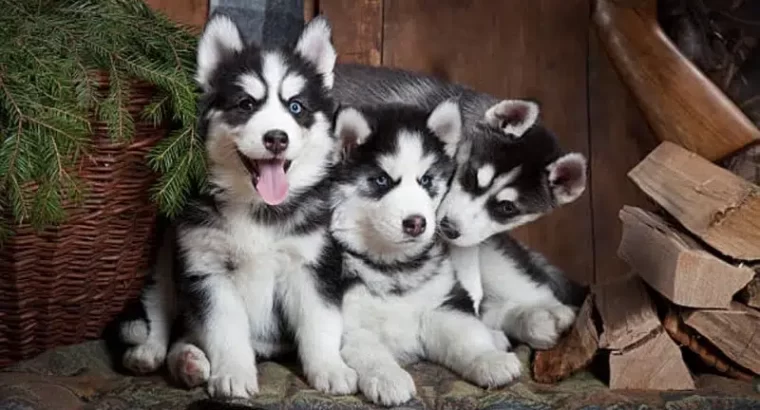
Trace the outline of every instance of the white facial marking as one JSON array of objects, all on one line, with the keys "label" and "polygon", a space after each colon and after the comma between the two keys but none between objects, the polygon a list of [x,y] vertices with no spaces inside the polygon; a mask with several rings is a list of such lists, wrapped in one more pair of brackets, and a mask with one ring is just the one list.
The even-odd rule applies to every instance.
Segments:
[{"label": "white facial marking", "polygon": [[297,74],[291,73],[285,77],[285,78],[282,82],[280,93],[283,100],[287,101],[299,94],[303,89],[305,85],[306,81],[303,77]]},{"label": "white facial marking", "polygon": [[479,169],[477,173],[477,179],[479,188],[485,188],[490,184],[493,179],[495,172],[495,170],[493,166],[489,164],[486,164]]},{"label": "white facial marking", "polygon": [[256,75],[252,74],[242,74],[239,80],[239,84],[244,91],[257,101],[261,101],[266,95],[266,86],[262,82]]},{"label": "white facial marking", "polygon": [[418,178],[422,176],[428,170],[435,160],[434,156],[424,154],[420,136],[417,136],[406,131],[400,131],[398,149],[395,153],[379,157],[379,164],[388,175],[395,181],[405,175],[414,175]]},{"label": "white facial marking", "polygon": [[[480,196],[474,196],[463,190],[458,178],[454,179],[452,185],[437,211],[438,220],[446,217],[456,225],[460,233],[459,237],[451,242],[458,246],[472,246],[499,232],[502,232],[527,222],[539,216],[528,215],[518,217],[505,224],[498,223],[492,219],[486,207],[487,200],[495,195],[497,200],[506,200],[515,201],[519,196],[519,191],[509,185],[516,181],[521,172],[521,167],[518,166],[506,173],[493,178],[490,188]],[[481,168],[478,172],[478,180],[479,186],[481,181],[481,173],[488,173]]]},{"label": "white facial marking", "polygon": [[516,201],[519,196],[519,192],[516,189],[507,187],[501,191],[496,195],[496,199],[499,201],[508,201],[512,202]]}]

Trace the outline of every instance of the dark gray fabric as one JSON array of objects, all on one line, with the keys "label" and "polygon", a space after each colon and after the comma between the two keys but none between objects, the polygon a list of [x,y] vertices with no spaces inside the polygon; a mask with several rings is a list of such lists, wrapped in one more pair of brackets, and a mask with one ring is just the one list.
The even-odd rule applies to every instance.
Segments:
[{"label": "dark gray fabric", "polygon": [[303,11],[304,4],[302,0],[210,0],[209,8],[210,16],[218,13],[229,16],[239,27],[245,39],[250,42],[256,42],[268,47],[279,47],[295,42],[304,24]]}]

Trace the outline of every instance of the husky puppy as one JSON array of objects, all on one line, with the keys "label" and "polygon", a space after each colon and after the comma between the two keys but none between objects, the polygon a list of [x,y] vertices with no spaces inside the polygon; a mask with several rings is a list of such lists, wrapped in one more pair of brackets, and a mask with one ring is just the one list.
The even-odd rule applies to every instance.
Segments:
[{"label": "husky puppy", "polygon": [[359,390],[376,404],[395,405],[411,400],[415,393],[415,386],[411,377],[400,365],[426,359],[447,367],[480,386],[501,386],[519,376],[522,367],[515,354],[500,350],[493,341],[490,330],[475,316],[473,302],[458,282],[444,242],[437,233],[436,212],[455,167],[454,157],[461,134],[461,114],[455,101],[444,101],[432,112],[406,107],[388,107],[372,110],[341,109],[336,120],[336,134],[342,142],[343,156],[333,197],[334,208],[329,231],[343,250],[343,276],[357,281],[343,296],[344,331],[342,353],[346,363],[357,371]]},{"label": "husky puppy", "polygon": [[[450,188],[436,214],[440,229],[451,246],[451,257],[461,281],[479,308],[485,292],[492,302],[483,305],[479,312],[489,325],[537,348],[551,347],[574,320],[574,305],[583,289],[569,281],[541,256],[524,248],[505,232],[535,220],[557,208],[574,201],[584,192],[586,184],[586,159],[580,153],[563,153],[553,133],[539,123],[540,107],[536,102],[525,100],[501,100],[461,85],[445,82],[433,77],[397,69],[350,65],[336,65],[336,85],[334,94],[339,104],[373,106],[403,102],[425,109],[432,109],[443,101],[454,98],[461,107],[463,135],[456,158],[457,170]],[[514,310],[506,309],[508,299]],[[526,252],[533,257],[523,257]]]},{"label": "husky puppy", "polygon": [[[203,90],[200,114],[209,163],[209,193],[198,197],[178,220],[175,276],[172,283],[178,295],[176,310],[182,318],[187,338],[175,345],[171,353],[196,367],[190,382],[208,379],[208,393],[220,397],[249,397],[257,392],[256,356],[268,357],[289,349],[288,336],[292,336],[309,383],[320,391],[346,395],[355,391],[357,375],[341,358],[340,346],[342,331],[340,265],[334,262],[337,251],[331,246],[328,233],[330,172],[336,146],[331,124],[335,107],[328,93],[333,84],[333,69],[336,58],[327,21],[320,17],[308,23],[293,49],[266,49],[244,42],[235,24],[227,17],[217,16],[208,23],[198,45],[197,80]],[[156,290],[143,298],[150,325],[149,333],[137,323],[126,323],[121,331],[140,343],[125,354],[126,367],[152,370],[164,361],[172,313]],[[154,289],[166,289],[165,277],[157,279]]]}]

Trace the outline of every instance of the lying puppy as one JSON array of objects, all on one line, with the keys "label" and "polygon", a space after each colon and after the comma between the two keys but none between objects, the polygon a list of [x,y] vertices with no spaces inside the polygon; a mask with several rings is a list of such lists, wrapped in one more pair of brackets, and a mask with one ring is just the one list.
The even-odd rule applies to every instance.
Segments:
[{"label": "lying puppy", "polygon": [[362,111],[345,107],[337,116],[335,131],[343,147],[333,198],[333,211],[329,231],[342,250],[343,276],[355,281],[343,297],[344,334],[341,353],[347,364],[357,371],[359,390],[376,404],[395,405],[409,401],[415,394],[415,383],[401,365],[424,359],[441,364],[477,385],[489,387],[504,385],[520,375],[521,365],[516,355],[500,349],[494,342],[491,332],[475,315],[473,301],[459,283],[448,255],[447,246],[438,234],[435,212],[443,197],[455,166],[454,156],[461,138],[461,117],[459,105],[452,101],[445,101],[431,112],[399,105]]},{"label": "lying puppy", "polygon": [[[456,98],[462,114],[462,138],[456,155],[457,169],[449,190],[437,212],[438,226],[451,246],[452,259],[459,278],[474,300],[478,311],[491,327],[537,348],[550,348],[574,321],[577,299],[585,290],[565,279],[557,269],[538,259],[524,257],[525,250],[505,233],[530,222],[580,198],[586,187],[586,158],[580,153],[564,153],[552,131],[540,123],[540,106],[533,101],[500,99],[488,94],[422,74],[391,68],[338,63],[335,70],[334,96],[339,104],[373,107],[403,103],[428,111],[447,99]],[[484,296],[491,301],[481,305]]]}]

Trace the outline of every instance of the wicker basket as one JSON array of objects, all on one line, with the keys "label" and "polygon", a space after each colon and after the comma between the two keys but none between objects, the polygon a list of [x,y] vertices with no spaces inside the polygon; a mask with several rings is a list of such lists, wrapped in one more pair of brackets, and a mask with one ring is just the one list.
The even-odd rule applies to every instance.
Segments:
[{"label": "wicker basket", "polygon": [[[130,92],[129,111],[135,119],[135,136],[130,144],[115,144],[109,139],[106,124],[93,122],[93,148],[89,155],[82,159],[76,171],[86,187],[84,201],[77,206],[66,206],[68,218],[63,225],[37,233],[28,226],[16,226],[14,235],[0,250],[0,367],[57,346],[76,343],[98,337],[106,323],[122,310],[126,302],[139,294],[147,266],[154,233],[156,206],[150,201],[149,190],[155,181],[155,176],[147,166],[146,155],[153,145],[166,134],[166,129],[141,121],[138,113],[151,101],[153,87],[142,83],[133,83]],[[103,92],[107,92],[107,77],[101,74],[97,77]]]}]

